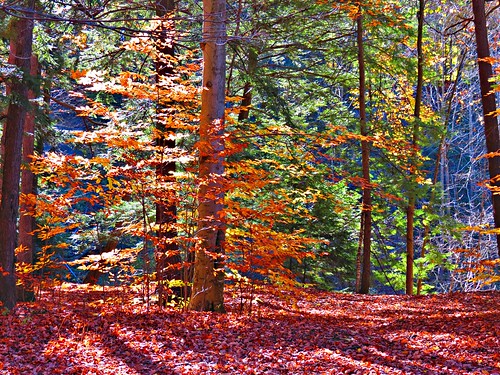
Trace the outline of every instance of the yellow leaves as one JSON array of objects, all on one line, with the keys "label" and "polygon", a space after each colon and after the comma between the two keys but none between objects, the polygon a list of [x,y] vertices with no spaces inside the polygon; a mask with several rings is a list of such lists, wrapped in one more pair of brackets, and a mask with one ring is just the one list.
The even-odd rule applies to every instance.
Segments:
[{"label": "yellow leaves", "polygon": [[72,38],[73,43],[77,45],[79,48],[83,49],[87,47],[87,43],[88,37],[86,33],[82,32],[81,31],[78,35]]},{"label": "yellow leaves", "polygon": [[117,249],[99,254],[92,254],[80,259],[67,263],[72,266],[78,266],[78,269],[83,270],[99,270],[103,271],[107,268],[117,266],[117,265],[124,266],[128,262],[136,261],[135,260],[141,249],[136,247],[132,248]]},{"label": "yellow leaves", "polygon": [[418,175],[416,176],[415,177],[415,182],[421,185],[432,185],[432,180],[430,178],[426,178],[423,176]]}]

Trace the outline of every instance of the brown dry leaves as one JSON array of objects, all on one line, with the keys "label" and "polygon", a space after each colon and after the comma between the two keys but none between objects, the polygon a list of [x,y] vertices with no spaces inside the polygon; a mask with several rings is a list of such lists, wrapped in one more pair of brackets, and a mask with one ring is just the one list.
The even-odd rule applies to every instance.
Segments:
[{"label": "brown dry leaves", "polygon": [[228,314],[185,312],[172,309],[146,311],[144,305],[132,305],[133,294],[122,290],[92,291],[76,285],[55,290],[34,304],[20,304],[12,314],[0,317],[0,374],[111,374],[115,375],[196,374],[500,374],[499,335],[500,292],[441,295],[422,297],[390,296],[366,296],[327,293],[311,290],[283,290],[267,286],[256,289],[252,314],[238,313],[240,300],[236,290],[229,287],[227,295]]}]

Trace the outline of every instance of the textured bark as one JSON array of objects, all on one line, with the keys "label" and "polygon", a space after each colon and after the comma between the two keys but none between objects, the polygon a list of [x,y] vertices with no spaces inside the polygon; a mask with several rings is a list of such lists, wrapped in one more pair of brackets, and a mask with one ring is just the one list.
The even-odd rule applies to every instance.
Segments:
[{"label": "textured bark", "polygon": [[198,226],[198,241],[195,258],[192,294],[189,306],[191,310],[224,312],[224,265],[223,261],[224,253],[225,227],[223,215],[224,184],[223,179],[223,157],[224,145],[222,137],[224,132],[225,88],[226,4],[226,0],[203,0],[204,19],[203,26],[203,40],[202,45],[204,66],[203,75],[202,105],[200,119],[199,173],[200,185],[199,191]]},{"label": "textured bark", "polygon": [[[31,161],[31,157],[34,153],[35,143],[35,114],[31,110],[27,115],[24,130],[22,146],[22,161],[23,167],[21,173],[21,195],[25,195],[35,194],[36,186],[35,176],[29,167]],[[24,203],[21,198],[20,208],[19,229],[19,245],[21,249],[17,254],[17,263],[33,264],[34,244],[34,239],[33,232],[35,229],[35,218],[29,213],[34,208]],[[34,293],[30,285],[19,285],[17,289],[17,300],[25,302],[34,300]],[[37,57],[32,55],[30,73],[35,80],[39,74],[39,66]],[[28,94],[30,99],[36,99],[36,91],[30,90]]]},{"label": "textured bark", "polygon": [[413,288],[414,270],[413,266],[414,258],[414,226],[415,204],[416,203],[415,194],[410,192],[410,194],[406,211],[407,220],[406,221],[406,268],[405,291],[406,295],[413,295]]},{"label": "textured bark", "polygon": [[[159,95],[158,100],[156,129],[158,133],[155,142],[160,149],[160,161],[156,168],[156,176],[159,181],[167,184],[174,181],[173,173],[176,169],[176,163],[172,161],[163,161],[164,157],[168,155],[170,150],[175,148],[175,140],[171,135],[175,134],[176,129],[167,126],[169,116],[174,115],[166,111],[169,105],[162,95],[162,91],[170,89],[162,86],[162,77],[174,75],[174,69],[169,58],[175,56],[174,44],[170,42],[169,34],[173,31],[161,25],[155,34],[158,57],[155,62]],[[156,223],[158,227],[158,243],[156,251],[156,279],[158,283],[158,305],[163,306],[169,297],[168,280],[183,279],[182,262],[176,240],[177,234],[176,226],[177,216],[176,199],[167,199],[156,203]],[[156,16],[163,18],[175,11],[175,0],[157,0],[156,5]],[[178,296],[186,297],[181,288],[176,288],[172,291]],[[171,194],[175,194],[175,191],[171,190]]]},{"label": "textured bark", "polygon": [[[362,162],[362,171],[364,183],[362,191],[362,216],[361,220],[362,236],[362,267],[359,293],[365,294],[369,293],[371,268],[371,243],[372,221],[372,203],[370,179],[370,143],[365,139],[361,140]],[[362,136],[366,137],[369,133],[367,122],[366,105],[366,90],[365,63],[363,37],[363,20],[362,11],[360,7],[357,22],[357,35],[358,53],[359,75],[359,101],[360,123],[360,132]]]},{"label": "textured bark", "polygon": [[[23,130],[26,118],[28,103],[28,82],[24,79],[19,80],[15,79],[10,86],[11,97],[7,112],[7,116],[4,131],[5,142],[4,147],[3,180],[0,207],[0,265],[1,269],[0,276],[0,300],[5,308],[12,309],[16,304],[16,285],[14,269],[14,254],[17,243],[17,222],[19,211],[19,193]],[[12,20],[11,57],[13,61],[23,72],[24,77],[29,75],[32,50],[33,20],[28,17]],[[23,5],[33,5],[29,3]]]},{"label": "textured bark", "polygon": [[[474,18],[477,54],[478,58],[478,65],[484,121],[484,132],[486,140],[486,147],[488,154],[500,151],[500,137],[497,117],[493,114],[496,110],[496,103],[495,96],[492,92],[492,87],[490,79],[493,75],[491,62],[483,60],[490,57],[487,26],[486,25],[485,7],[484,0],[472,0]],[[488,164],[490,181],[494,194],[492,195],[493,217],[496,230],[500,228],[500,187],[500,156],[488,157]],[[497,244],[497,256],[500,256],[500,233],[496,235]]]}]

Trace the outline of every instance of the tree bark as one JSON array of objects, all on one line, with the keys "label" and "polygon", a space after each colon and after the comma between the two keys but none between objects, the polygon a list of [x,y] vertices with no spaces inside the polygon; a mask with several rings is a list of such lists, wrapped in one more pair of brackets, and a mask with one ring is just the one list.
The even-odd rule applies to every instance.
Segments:
[{"label": "tree bark", "polygon": [[416,171],[419,126],[421,109],[423,84],[423,69],[424,65],[423,50],[423,27],[425,4],[425,0],[419,0],[419,7],[417,15],[418,22],[417,35],[417,80],[414,113],[413,133],[411,143],[412,150],[411,153],[409,182],[408,203],[406,213],[407,220],[406,231],[406,279],[405,287],[407,295],[413,295],[414,273],[414,222],[416,202],[416,185],[415,178],[417,171]]},{"label": "tree bark", "polygon": [[[29,166],[31,162],[31,157],[34,153],[35,145],[35,116],[34,111],[30,111],[27,115],[25,122],[22,146],[22,161],[23,167],[21,173],[21,195],[26,196],[35,194],[36,186],[36,182],[35,177]],[[34,239],[33,232],[35,229],[35,220],[31,212],[34,208],[21,199],[20,206],[19,229],[19,244],[20,250],[17,254],[17,264],[33,265],[34,247]],[[17,289],[17,300],[25,302],[33,301],[35,296],[32,287],[29,283],[26,285],[20,285]],[[39,75],[39,66],[37,57],[33,55],[31,58],[30,76],[36,80]],[[37,96],[36,90],[29,90],[29,99],[35,99]]]},{"label": "tree bark", "polygon": [[[27,113],[28,104],[28,79],[30,68],[30,60],[32,53],[32,46],[33,24],[32,14],[27,13],[25,18],[12,19],[11,56],[13,62],[23,73],[23,79],[14,79],[10,86],[11,94],[4,131],[5,142],[4,147],[3,179],[0,209],[0,300],[5,308],[12,309],[16,303],[16,284],[14,268],[15,256],[15,250],[17,243],[17,223],[19,211],[19,192],[22,152],[23,131]],[[30,9],[34,9],[31,1],[23,4]]]},{"label": "tree bark", "polygon": [[[472,3],[474,18],[476,43],[476,47],[478,59],[478,67],[481,91],[481,98],[483,110],[484,126],[484,132],[486,140],[486,148],[488,153],[495,153],[500,151],[500,137],[497,118],[495,114],[496,108],[496,104],[495,95],[492,91],[492,87],[490,79],[493,75],[491,62],[486,59],[490,57],[490,52],[488,38],[488,32],[486,24],[485,5],[484,0],[473,0]],[[493,216],[496,229],[500,229],[500,156],[488,157],[488,163],[490,182],[493,191],[492,198]],[[500,256],[500,234],[496,234],[497,248],[497,256]]]},{"label": "tree bark", "polygon": [[[244,86],[241,107],[238,117],[238,121],[248,120],[249,116],[250,107],[252,103],[252,92],[253,86],[251,82],[247,81]],[[247,73],[250,78],[253,76],[257,67],[258,60],[258,56],[257,52],[254,48],[250,47],[248,54],[248,69]]]},{"label": "tree bark", "polygon": [[198,242],[195,256],[194,273],[190,309],[201,311],[211,311],[224,312],[224,252],[225,226],[223,214],[224,186],[223,176],[224,170],[223,161],[224,142],[225,82],[226,14],[226,0],[203,0],[204,19],[203,26],[203,40],[202,45],[204,66],[203,75],[202,105],[200,118],[199,165],[199,174],[200,186],[198,196],[199,201],[198,216]]},{"label": "tree bark", "polygon": [[[157,134],[155,142],[159,150],[160,161],[156,168],[156,175],[159,182],[167,184],[175,181],[174,174],[176,167],[175,161],[163,161],[170,154],[169,150],[175,149],[175,136],[176,129],[169,125],[169,117],[174,116],[162,93],[171,88],[162,85],[162,78],[172,76],[175,72],[170,58],[175,56],[175,48],[171,37],[173,25],[160,24],[155,36],[157,57],[155,63],[159,96],[157,106],[157,122],[156,126]],[[182,262],[176,238],[177,234],[176,224],[177,220],[177,208],[174,189],[170,189],[168,193],[173,196],[168,197],[160,196],[156,204],[156,223],[158,227],[157,237],[158,242],[156,250],[156,279],[158,283],[158,303],[161,307],[166,303],[170,293],[167,281],[183,279]],[[176,6],[174,0],[156,0],[156,15],[164,19],[174,12]],[[180,297],[184,288],[176,288],[172,291]],[[163,190],[160,195],[166,194]],[[187,282],[191,280],[183,280]]]},{"label": "tree bark", "polygon": [[356,257],[356,269],[355,288],[355,292],[359,294],[361,286],[362,264],[363,250],[364,228],[364,216],[362,212],[360,219],[360,225],[359,232],[358,245]]},{"label": "tree bark", "polygon": [[[362,190],[362,209],[361,216],[363,242],[361,281],[358,293],[365,294],[369,293],[371,268],[371,254],[372,210],[372,203],[370,179],[370,142],[365,138],[361,140],[362,162],[362,172],[364,183]],[[360,123],[360,132],[362,136],[366,138],[369,134],[367,122],[366,105],[366,79],[363,34],[363,19],[362,10],[360,6],[357,21],[357,36],[358,54],[359,76],[359,101]]]}]

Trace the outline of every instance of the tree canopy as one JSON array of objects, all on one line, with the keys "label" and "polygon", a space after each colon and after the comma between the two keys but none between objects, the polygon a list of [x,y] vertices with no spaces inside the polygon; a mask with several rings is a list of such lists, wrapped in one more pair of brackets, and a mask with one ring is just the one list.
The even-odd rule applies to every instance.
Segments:
[{"label": "tree canopy", "polygon": [[498,237],[500,218],[497,204],[498,112],[495,105],[498,52],[498,4],[490,2],[411,1],[252,1],[191,0],[123,1],[118,0],[4,1],[0,3],[1,166],[0,251],[0,300],[7,309],[62,280],[103,285],[142,285],[145,304],[177,304],[196,310],[224,311],[224,284],[236,285],[245,293],[264,283],[366,293],[416,294],[497,289],[499,280]]}]

